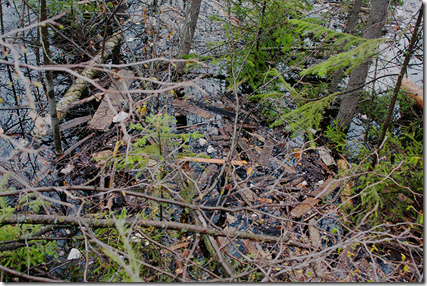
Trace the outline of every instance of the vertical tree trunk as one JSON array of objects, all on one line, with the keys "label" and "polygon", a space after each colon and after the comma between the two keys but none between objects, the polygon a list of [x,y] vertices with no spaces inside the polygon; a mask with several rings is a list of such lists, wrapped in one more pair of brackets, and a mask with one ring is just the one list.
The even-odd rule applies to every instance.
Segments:
[{"label": "vertical tree trunk", "polygon": [[[62,154],[62,147],[60,134],[59,123],[57,112],[56,105],[52,75],[51,71],[45,71],[46,85],[46,90],[49,106],[49,112],[51,120],[51,124],[53,131],[54,142],[55,146],[55,150],[57,154]],[[43,48],[43,52],[44,64],[47,65],[51,64],[50,58],[50,54],[48,33],[48,29],[47,25],[43,25],[45,26],[41,26],[41,33]],[[41,0],[40,4],[40,20],[43,21],[47,19],[47,13],[46,0]]]},{"label": "vertical tree trunk", "polygon": [[[189,54],[191,47],[195,30],[197,23],[199,13],[201,4],[201,0],[191,0],[188,4],[185,22],[184,21],[184,26],[181,32],[180,42],[178,49],[178,58]],[[181,62],[177,64],[177,73],[180,74],[182,73],[185,66],[185,62]]]},{"label": "vertical tree trunk", "polygon": [[[346,91],[347,91],[342,100],[337,118],[339,121],[338,125],[342,131],[347,132],[358,104],[370,65],[371,59],[369,59],[351,72]],[[374,0],[369,15],[367,23],[367,27],[363,33],[363,38],[368,39],[380,38],[381,33],[391,0]]]},{"label": "vertical tree trunk", "polygon": [[420,27],[423,14],[423,5],[422,3],[419,13],[417,21],[415,27],[413,31],[411,40],[408,47],[402,67],[400,72],[394,89],[393,94],[386,118],[384,123],[380,137],[377,144],[377,154],[374,155],[371,166],[373,169],[378,160],[377,155],[381,146],[383,143],[394,109],[396,100],[401,87],[403,77],[406,72],[412,53],[415,42],[416,41],[419,27]]},{"label": "vertical tree trunk", "polygon": [[[355,28],[358,21],[358,17],[362,4],[363,0],[355,0],[354,3],[353,7],[350,13],[344,33],[351,34],[353,34]],[[333,93],[337,91],[338,85],[340,81],[343,74],[343,69],[338,69],[340,70],[335,71],[329,90],[329,93]],[[344,47],[345,43],[341,46]]]}]

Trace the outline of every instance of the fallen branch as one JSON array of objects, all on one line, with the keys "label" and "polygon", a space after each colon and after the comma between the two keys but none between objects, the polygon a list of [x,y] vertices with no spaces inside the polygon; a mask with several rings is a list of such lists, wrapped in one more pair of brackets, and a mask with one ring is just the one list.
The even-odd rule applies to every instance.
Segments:
[{"label": "fallen branch", "polygon": [[[37,224],[61,226],[79,226],[80,223],[86,226],[96,228],[115,228],[117,223],[120,225],[133,226],[137,225],[144,228],[149,228],[153,227],[157,229],[170,230],[175,230],[183,232],[189,232],[214,236],[224,236],[242,239],[248,239],[257,241],[272,242],[281,242],[283,238],[237,231],[218,230],[213,228],[173,222],[149,220],[137,219],[138,218],[118,219],[101,219],[84,217],[48,215],[14,215],[4,218],[0,221],[0,225],[23,224]],[[298,242],[288,241],[283,243],[286,245],[309,249],[314,249],[314,246]]]},{"label": "fallen branch", "polygon": [[[226,159],[209,159],[205,158],[187,157],[183,157],[179,159],[183,161],[188,161],[205,163],[220,164],[224,164],[225,160]],[[244,165],[248,164],[248,162],[244,160],[233,160],[230,162],[234,165]]]},{"label": "fallen branch", "polygon": [[32,276],[13,270],[4,266],[0,265],[0,270],[8,273],[22,278],[27,279],[31,281],[46,282],[66,282],[68,281],[60,280],[55,280],[47,278]]},{"label": "fallen branch", "polygon": [[119,193],[131,196],[140,197],[145,199],[167,204],[176,205],[181,207],[188,208],[195,210],[218,211],[231,212],[233,213],[245,210],[255,212],[259,209],[269,207],[282,207],[299,205],[305,203],[273,204],[267,204],[265,203],[248,207],[235,207],[231,208],[219,206],[208,206],[191,204],[175,200],[171,200],[169,199],[152,196],[139,192],[134,192],[130,189],[141,189],[141,187],[135,186],[130,187],[125,189],[115,188],[103,188],[92,186],[87,186],[77,185],[75,186],[53,187],[41,187],[24,189],[2,192],[0,192],[0,197],[13,196],[18,195],[22,195],[28,193],[51,192],[64,192],[68,190],[74,190],[87,191],[100,192],[101,194],[110,193]]},{"label": "fallen branch", "polygon": [[[65,94],[57,104],[57,109],[61,120],[63,119],[70,104],[78,100],[83,92],[87,85],[87,81],[82,78],[77,78],[74,84],[72,84]],[[87,78],[92,79],[99,70],[92,68],[92,67],[100,63],[102,58],[105,60],[109,55],[108,51],[103,51],[98,53],[88,64],[89,66],[82,71],[81,75]],[[112,35],[108,41],[106,41],[105,45],[109,50],[113,50],[119,43],[122,37],[122,33],[117,33]]]},{"label": "fallen branch", "polygon": [[95,99],[95,100],[100,101],[105,93],[104,92],[100,92],[80,100],[78,100],[63,106],[63,109],[66,110],[67,110],[76,106],[84,104],[89,102]]}]

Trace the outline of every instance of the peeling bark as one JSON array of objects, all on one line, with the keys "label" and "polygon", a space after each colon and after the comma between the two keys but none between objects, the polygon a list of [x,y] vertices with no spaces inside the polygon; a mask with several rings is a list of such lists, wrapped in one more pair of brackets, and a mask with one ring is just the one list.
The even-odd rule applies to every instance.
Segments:
[{"label": "peeling bark", "polygon": [[[69,104],[79,99],[83,91],[85,90],[87,83],[84,79],[77,78],[74,84],[72,84],[65,94],[57,104],[57,109],[60,116],[60,120],[63,119],[67,111]],[[114,47],[119,44],[119,43],[122,38],[122,33],[117,33],[112,36],[107,42],[106,40],[106,45],[110,50],[114,50]],[[89,67],[84,69],[81,75],[90,79],[92,79],[98,71]],[[101,59],[101,52],[99,52],[87,65],[92,66],[99,63]],[[107,59],[110,54],[104,51],[102,58]]]}]

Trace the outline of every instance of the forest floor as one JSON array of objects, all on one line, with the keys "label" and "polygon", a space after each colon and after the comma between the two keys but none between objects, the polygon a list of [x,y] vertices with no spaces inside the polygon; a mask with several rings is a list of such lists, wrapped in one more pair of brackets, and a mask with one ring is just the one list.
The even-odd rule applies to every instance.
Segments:
[{"label": "forest floor", "polygon": [[[148,84],[137,76],[140,69],[131,67],[99,71],[96,80],[98,87],[91,85],[84,96],[68,110],[61,127],[65,150],[60,156],[53,153],[49,136],[39,137],[30,132],[23,135],[6,133],[15,139],[9,141],[17,146],[1,163],[3,174],[8,178],[2,193],[2,226],[19,233],[19,239],[3,239],[0,248],[3,253],[23,248],[31,254],[43,250],[50,254],[43,261],[21,254],[12,256],[10,265],[20,265],[30,277],[1,269],[13,276],[12,281],[35,281],[64,280],[71,282],[141,280],[149,282],[162,281],[210,281],[317,282],[321,281],[362,282],[418,281],[423,272],[422,230],[408,226],[416,223],[416,217],[408,211],[405,224],[388,221],[372,227],[368,221],[353,222],[352,217],[361,195],[356,192],[347,160],[321,143],[319,131],[312,130],[315,139],[309,142],[307,134],[292,134],[282,127],[270,128],[250,106],[246,93],[239,92],[240,105],[227,85],[217,66],[183,76],[181,83],[171,82],[171,63],[163,59],[144,71],[152,74],[152,94],[131,93]],[[213,0],[211,5],[204,5],[199,32],[195,33],[200,54],[209,49],[208,41],[200,40],[204,32],[213,29],[209,18],[218,8]],[[168,4],[161,18],[171,29],[180,27],[170,17],[180,18],[179,12]],[[126,34],[123,61],[130,62],[130,49],[137,54],[139,47],[130,40],[134,35]],[[176,36],[159,46],[157,57],[168,56],[161,51],[177,42]],[[5,202],[15,208],[8,216]],[[143,19],[154,26],[153,16]],[[43,246],[36,245],[35,241],[43,241]]]}]

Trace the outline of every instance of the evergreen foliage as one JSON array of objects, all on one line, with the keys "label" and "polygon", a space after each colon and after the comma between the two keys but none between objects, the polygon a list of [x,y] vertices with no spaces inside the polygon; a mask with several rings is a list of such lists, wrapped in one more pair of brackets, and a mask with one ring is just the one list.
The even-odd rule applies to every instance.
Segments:
[{"label": "evergreen foliage", "polygon": [[[0,265],[13,269],[17,271],[23,272],[30,267],[46,262],[50,258],[58,258],[57,249],[58,242],[52,241],[35,240],[30,243],[26,243],[28,247],[22,247],[17,249],[11,250],[0,251]],[[3,242],[17,240],[30,237],[37,231],[43,227],[39,225],[31,225],[21,224],[19,225],[4,225],[0,227],[0,241]],[[19,208],[25,208],[27,205],[29,211],[39,211],[42,204],[46,204],[47,203],[40,199],[35,200],[25,196],[21,200],[21,205],[18,204],[12,207],[5,197],[0,197],[0,220],[13,215]],[[8,180],[6,175],[0,183],[0,192],[7,191],[9,190],[5,188],[5,184]],[[3,281],[10,282],[10,275],[4,271]]]},{"label": "evergreen foliage", "polygon": [[[140,124],[132,124],[131,128],[142,131],[144,135],[133,143],[134,150],[129,153],[129,156],[126,155],[119,157],[119,163],[115,166],[119,169],[127,169],[142,170],[148,166],[152,167],[160,163],[161,165],[173,154],[177,156],[190,156],[195,155],[189,152],[189,146],[185,144],[188,143],[190,139],[196,139],[203,136],[197,132],[190,134],[172,134],[170,124],[177,121],[173,118],[166,114],[161,114],[159,115],[152,115],[147,117],[146,121],[149,125],[146,129]],[[157,142],[153,145],[151,144],[147,144],[150,138]],[[177,152],[179,148],[183,148],[181,153]]]},{"label": "evergreen foliage", "polygon": [[[258,102],[262,104],[262,112],[273,127],[284,124],[288,130],[299,131],[311,129],[317,130],[323,118],[323,113],[338,97],[339,93],[329,95],[327,89],[327,82],[331,73],[337,69],[344,68],[348,72],[378,53],[378,46],[384,40],[378,39],[368,40],[324,27],[318,19],[305,17],[303,12],[309,12],[312,6],[306,2],[296,1],[271,1],[263,8],[263,1],[249,1],[235,4],[233,10],[245,24],[238,26],[228,24],[228,37],[238,44],[234,48],[234,57],[225,54],[221,60],[225,61],[229,77],[229,82],[233,82],[230,65],[234,65],[235,70],[242,70],[235,82],[243,82],[242,86],[249,86],[252,102]],[[285,78],[283,74],[289,74],[293,69],[299,69],[300,82],[305,78],[320,82],[320,84],[312,83],[297,84],[292,86],[288,83],[293,78]],[[321,51],[326,45],[328,50],[321,53],[315,51]],[[312,134],[308,131],[309,136],[312,140]]]}]

